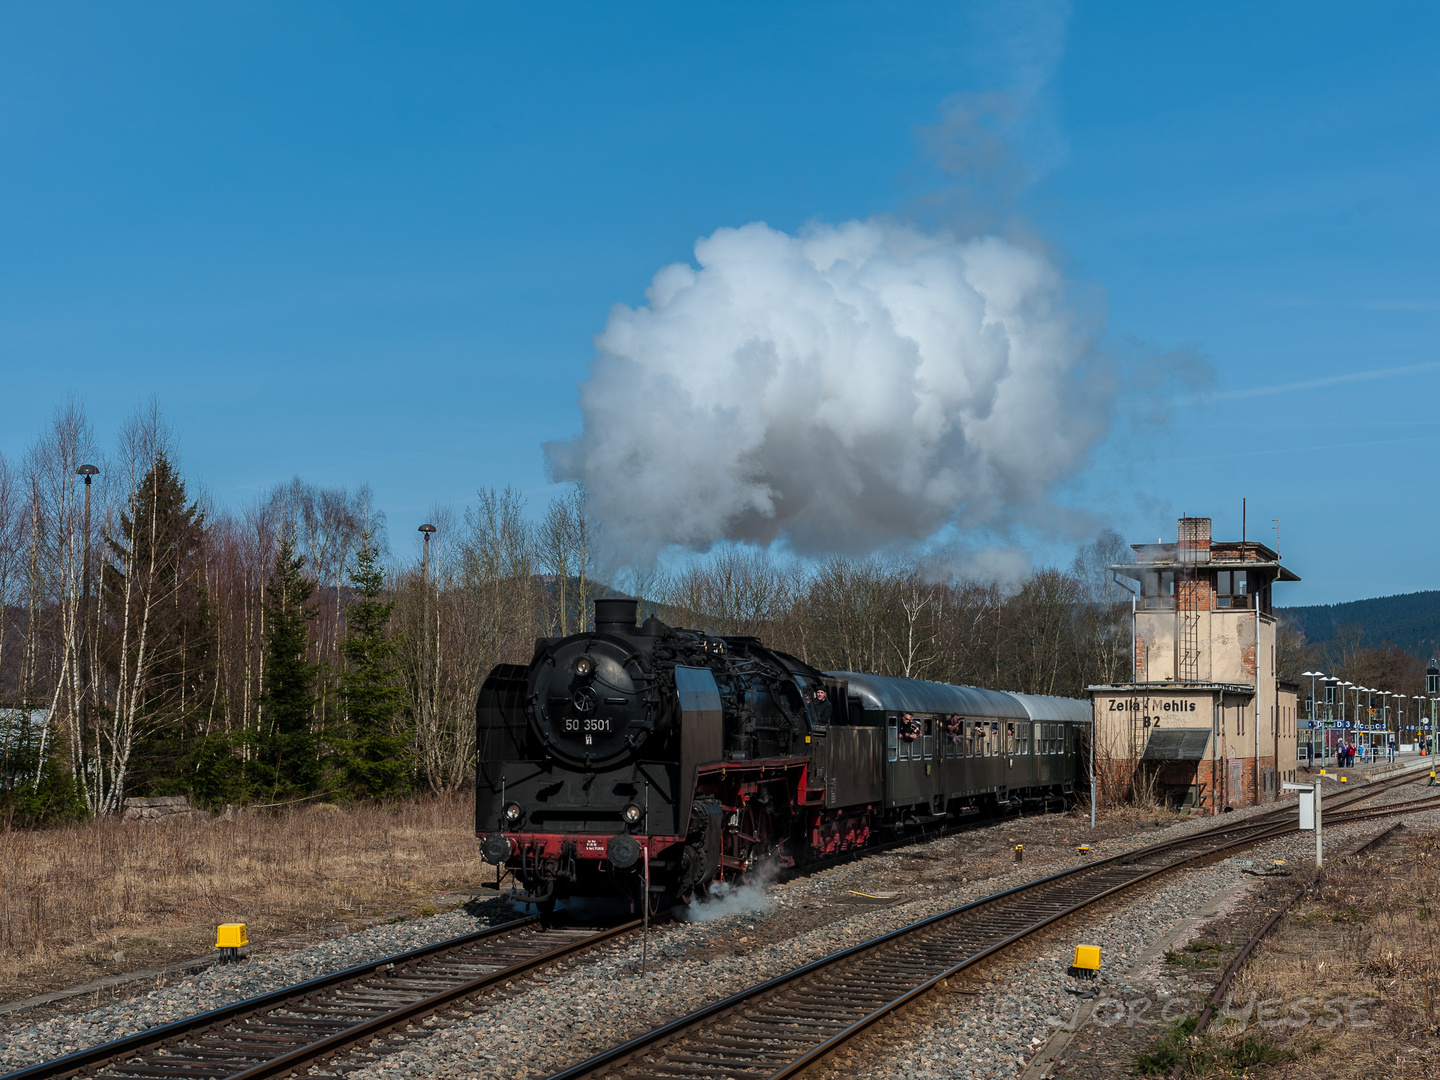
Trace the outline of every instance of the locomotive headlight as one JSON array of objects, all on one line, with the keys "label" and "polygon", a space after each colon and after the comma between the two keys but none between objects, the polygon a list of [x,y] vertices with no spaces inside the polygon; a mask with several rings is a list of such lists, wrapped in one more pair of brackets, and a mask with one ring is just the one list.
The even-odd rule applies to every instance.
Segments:
[{"label": "locomotive headlight", "polygon": [[625,806],[622,811],[623,820],[629,825],[635,825],[640,822],[642,815],[641,808],[637,805],[632,803]]},{"label": "locomotive headlight", "polygon": [[594,674],[595,670],[595,663],[593,658],[587,655],[582,655],[575,660],[572,665],[572,669],[575,675],[582,678],[588,678]]},{"label": "locomotive headlight", "polygon": [[510,825],[518,823],[522,814],[521,806],[513,802],[508,804],[504,807],[502,812],[505,822]]}]

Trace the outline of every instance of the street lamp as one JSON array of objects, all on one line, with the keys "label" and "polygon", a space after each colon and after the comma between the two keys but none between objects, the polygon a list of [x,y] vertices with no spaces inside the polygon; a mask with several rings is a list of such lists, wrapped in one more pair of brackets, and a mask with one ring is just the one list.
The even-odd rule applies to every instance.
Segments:
[{"label": "street lamp", "polygon": [[91,611],[90,594],[91,572],[91,479],[101,471],[91,463],[83,463],[76,470],[76,474],[84,478],[84,539],[82,577],[82,592],[83,614],[79,628],[81,639],[80,655],[81,667],[81,708],[83,716],[90,694],[90,674],[89,653],[91,633]]},{"label": "street lamp", "polygon": [[[1355,684],[1346,679],[1341,685],[1341,739],[1345,740],[1345,709],[1349,703],[1345,699],[1345,691],[1353,689]],[[1341,762],[1341,755],[1339,755],[1339,747],[1335,747],[1335,765],[1339,766]],[[1359,691],[1355,690],[1355,712],[1359,712]]]},{"label": "street lamp", "polygon": [[428,571],[429,565],[429,550],[431,535],[436,532],[436,528],[432,523],[420,524],[418,531],[423,535],[422,580],[422,637],[423,643],[421,681],[421,703],[422,719],[428,723],[430,707],[429,693],[430,671],[430,631],[428,619],[429,597]]},{"label": "street lamp", "polygon": [[1373,696],[1382,692],[1375,688],[1367,688],[1366,715],[1366,726],[1367,730],[1366,739],[1372,758],[1373,756],[1373,745],[1376,715],[1373,705]]},{"label": "street lamp", "polygon": [[1429,728],[1428,732],[1432,759],[1432,782],[1433,782],[1436,763],[1436,752],[1440,747],[1440,732],[1437,732],[1436,715],[1436,699],[1440,694],[1440,664],[1432,657],[1426,670],[1426,695],[1429,699],[1430,709]]},{"label": "street lamp", "polygon": [[1328,766],[1328,753],[1330,737],[1336,722],[1335,710],[1336,698],[1340,698],[1341,710],[1343,719],[1343,688],[1338,677],[1325,676],[1323,683],[1326,688],[1325,715],[1322,731],[1322,766]]},{"label": "street lamp", "polygon": [[[1314,734],[1317,716],[1316,680],[1325,678],[1323,671],[1306,671],[1301,673],[1303,677],[1310,677],[1312,681],[1312,691],[1308,704],[1309,722],[1308,752],[1308,766],[1313,769],[1314,759]],[[1322,727],[1322,741],[1323,739],[1323,725]]]}]

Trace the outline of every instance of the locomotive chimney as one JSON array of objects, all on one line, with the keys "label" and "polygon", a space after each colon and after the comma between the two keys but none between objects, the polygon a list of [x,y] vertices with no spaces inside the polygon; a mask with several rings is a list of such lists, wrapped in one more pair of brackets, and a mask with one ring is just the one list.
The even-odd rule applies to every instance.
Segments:
[{"label": "locomotive chimney", "polygon": [[629,635],[635,634],[638,608],[638,601],[633,599],[612,598],[594,600],[595,624],[595,632]]}]

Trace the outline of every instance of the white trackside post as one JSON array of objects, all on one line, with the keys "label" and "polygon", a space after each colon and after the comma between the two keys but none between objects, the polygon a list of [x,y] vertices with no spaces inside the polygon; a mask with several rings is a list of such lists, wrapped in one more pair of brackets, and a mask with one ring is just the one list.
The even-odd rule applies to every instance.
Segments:
[{"label": "white trackside post", "polygon": [[1282,790],[1299,792],[1299,826],[1301,830],[1314,829],[1316,844],[1316,869],[1323,867],[1323,853],[1321,803],[1321,787],[1318,780],[1312,784],[1282,783]]}]

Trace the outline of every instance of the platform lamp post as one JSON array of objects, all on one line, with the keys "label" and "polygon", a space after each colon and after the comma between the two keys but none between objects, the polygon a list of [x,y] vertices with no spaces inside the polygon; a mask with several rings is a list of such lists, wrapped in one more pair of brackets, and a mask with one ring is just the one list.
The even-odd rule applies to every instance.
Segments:
[{"label": "platform lamp post", "polygon": [[1436,717],[1436,699],[1440,694],[1440,664],[1432,657],[1426,671],[1426,695],[1429,699],[1430,707],[1430,736],[1432,763],[1432,774],[1435,770],[1437,743],[1440,743],[1440,732],[1437,732]]},{"label": "platform lamp post", "polygon": [[1301,673],[1302,677],[1310,677],[1312,681],[1312,691],[1308,704],[1308,709],[1310,725],[1309,738],[1309,764],[1313,769],[1314,759],[1314,732],[1316,723],[1318,719],[1318,704],[1316,696],[1316,680],[1323,677],[1323,673],[1316,671],[1306,671]]},{"label": "platform lamp post", "polygon": [[[1369,702],[1369,697],[1376,692],[1365,686],[1365,712],[1358,724],[1365,730],[1365,737],[1369,737],[1369,731],[1375,722],[1375,711]],[[1359,714],[1359,698],[1355,697],[1355,711]]]},{"label": "platform lamp post", "polygon": [[422,577],[422,638],[421,705],[422,722],[428,727],[430,707],[430,696],[429,692],[430,674],[429,579],[429,550],[431,537],[436,531],[434,524],[426,523],[419,525],[418,530],[423,536]]},{"label": "platform lamp post", "polygon": [[[1347,690],[1357,685],[1349,681],[1344,681],[1341,684],[1340,699],[1341,697],[1340,720],[1340,728],[1342,732],[1342,739],[1344,736],[1344,726],[1346,722],[1346,713],[1348,704],[1347,697]],[[1337,769],[1340,763],[1337,749]],[[1357,693],[1357,705],[1356,710],[1358,714],[1358,690]]]},{"label": "platform lamp post", "polygon": [[[1368,713],[1362,712],[1361,693],[1365,694],[1368,701],[1369,689],[1356,686],[1356,705],[1351,730],[1356,731],[1362,728]],[[1347,740],[1347,745],[1354,745],[1353,738]]]},{"label": "platform lamp post", "polygon": [[1322,767],[1328,767],[1329,734],[1333,729],[1336,721],[1335,710],[1336,697],[1340,695],[1341,688],[1339,678],[1327,676],[1323,680],[1326,690],[1325,724],[1322,740],[1323,760]]},{"label": "platform lamp post", "polygon": [[[1388,689],[1385,693],[1385,760],[1390,760],[1390,744],[1394,742],[1395,750],[1400,750],[1400,695]],[[1390,724],[1391,719],[1395,721],[1395,738],[1391,741]],[[1391,709],[1390,698],[1395,698],[1394,711],[1394,716],[1391,716]]]}]

